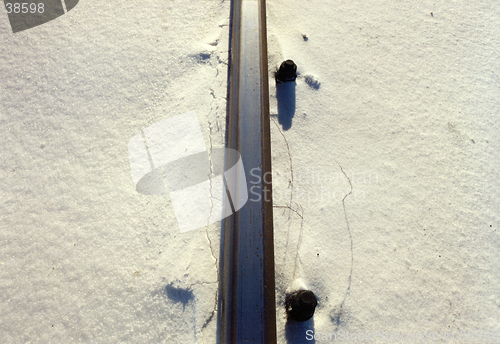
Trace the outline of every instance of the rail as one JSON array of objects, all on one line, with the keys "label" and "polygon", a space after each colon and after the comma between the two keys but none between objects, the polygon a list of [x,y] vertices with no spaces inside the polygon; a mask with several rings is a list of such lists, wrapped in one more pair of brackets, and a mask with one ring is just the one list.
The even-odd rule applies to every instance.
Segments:
[{"label": "rail", "polygon": [[[218,317],[218,344],[254,343],[271,344],[276,343],[275,272],[274,263],[273,218],[272,199],[271,162],[268,73],[267,54],[266,6],[265,0],[233,0],[231,4],[230,57],[228,81],[227,130],[226,135],[227,147],[238,151],[241,155],[250,197],[243,207],[225,219],[222,225]],[[226,185],[242,185],[237,174],[226,175]],[[228,154],[226,158],[226,166],[235,166],[239,157]],[[227,193],[232,198],[240,196]]]}]

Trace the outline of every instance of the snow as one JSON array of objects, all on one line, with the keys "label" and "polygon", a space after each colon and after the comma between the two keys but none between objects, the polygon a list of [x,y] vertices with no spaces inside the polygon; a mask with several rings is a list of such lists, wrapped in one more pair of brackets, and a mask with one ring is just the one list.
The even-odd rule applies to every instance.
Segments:
[{"label": "snow", "polygon": [[[443,335],[454,331],[455,342],[466,342],[459,331],[498,331],[500,315],[499,225],[500,193],[498,174],[500,163],[498,129],[500,106],[499,42],[500,6],[494,2],[294,1],[268,0],[268,27],[270,74],[286,58],[297,63],[299,75],[295,88],[286,90],[285,101],[295,94],[295,109],[284,103],[286,111],[279,116],[275,84],[271,81],[271,95],[278,328],[279,343],[308,343],[306,329],[318,334],[336,332],[439,333],[438,342],[449,342]],[[195,110],[207,148],[224,144],[229,1],[200,1],[94,2],[81,0],[71,12],[48,23],[13,35],[4,6],[0,6],[0,154],[0,292],[0,339],[7,343],[130,342],[215,343],[215,313],[220,223],[181,234],[169,196],[143,195],[135,191],[128,154],[128,141],[147,127],[178,114]],[[284,293],[306,287],[315,293],[320,301],[313,320],[305,324],[285,323]]]}]

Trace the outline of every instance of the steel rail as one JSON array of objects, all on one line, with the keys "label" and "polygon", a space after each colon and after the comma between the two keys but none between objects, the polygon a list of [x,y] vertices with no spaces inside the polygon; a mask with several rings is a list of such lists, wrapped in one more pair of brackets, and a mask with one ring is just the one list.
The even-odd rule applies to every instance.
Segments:
[{"label": "steel rail", "polygon": [[[243,207],[224,220],[222,224],[217,336],[218,342],[224,344],[249,343],[276,344],[276,316],[272,193],[268,73],[267,54],[266,7],[265,0],[232,0],[231,7],[230,46],[230,58],[228,78],[227,129],[226,134],[227,147],[240,152],[250,197]],[[241,185],[242,180],[236,180],[237,174],[226,175],[226,185]],[[226,166],[234,166],[238,157],[228,154],[226,158]],[[232,198],[240,196],[227,193]]]}]

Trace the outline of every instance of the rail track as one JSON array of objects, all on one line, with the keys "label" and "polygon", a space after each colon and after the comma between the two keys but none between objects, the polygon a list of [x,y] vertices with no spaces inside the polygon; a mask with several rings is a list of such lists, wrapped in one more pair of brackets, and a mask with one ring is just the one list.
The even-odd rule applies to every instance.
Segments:
[{"label": "rail track", "polygon": [[[226,185],[239,185],[246,182],[250,196],[244,206],[223,221],[221,240],[221,261],[219,281],[218,323],[217,334],[219,343],[229,344],[242,343],[260,343],[271,344],[276,343],[275,277],[274,256],[270,134],[266,15],[265,0],[231,0],[230,57],[228,80],[227,128],[226,135],[227,148],[236,150],[240,153],[245,172],[246,181],[238,180],[238,174],[226,175]],[[239,157],[226,155],[226,166],[234,166]],[[239,195],[227,194],[233,198]]]}]

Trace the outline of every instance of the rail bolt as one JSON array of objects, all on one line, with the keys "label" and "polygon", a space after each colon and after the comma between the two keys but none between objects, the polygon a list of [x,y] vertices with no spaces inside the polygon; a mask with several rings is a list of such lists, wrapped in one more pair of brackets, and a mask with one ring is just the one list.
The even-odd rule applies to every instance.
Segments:
[{"label": "rail bolt", "polygon": [[297,76],[296,70],[297,72],[297,65],[291,60],[285,60],[281,65],[277,73],[276,74],[276,80],[281,83],[295,81],[295,80]]},{"label": "rail bolt", "polygon": [[300,290],[288,296],[286,302],[286,310],[289,318],[298,321],[306,321],[310,319],[314,314],[315,308],[318,302],[313,292],[308,290]]}]

